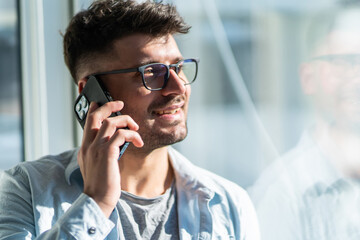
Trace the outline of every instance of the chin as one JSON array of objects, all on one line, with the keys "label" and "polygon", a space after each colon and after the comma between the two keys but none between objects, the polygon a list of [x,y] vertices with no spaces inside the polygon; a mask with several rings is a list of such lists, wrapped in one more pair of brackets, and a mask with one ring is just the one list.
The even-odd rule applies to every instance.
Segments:
[{"label": "chin", "polygon": [[142,137],[144,142],[144,146],[147,146],[153,150],[157,148],[161,148],[162,147],[171,145],[180,142],[186,138],[187,134],[187,128],[185,125],[185,127],[174,129],[176,130],[168,131],[158,131],[154,130],[147,134],[141,134]]}]

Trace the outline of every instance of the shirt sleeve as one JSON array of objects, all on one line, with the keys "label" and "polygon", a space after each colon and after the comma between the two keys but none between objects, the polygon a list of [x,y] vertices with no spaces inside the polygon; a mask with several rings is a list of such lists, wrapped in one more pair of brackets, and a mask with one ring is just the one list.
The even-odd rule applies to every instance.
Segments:
[{"label": "shirt sleeve", "polygon": [[[0,239],[86,239],[105,239],[106,237],[114,227],[115,223],[105,217],[101,210],[94,200],[85,194],[81,194],[71,206],[55,223],[52,228],[40,234],[39,229],[37,225],[37,221],[34,217],[31,188],[26,174],[19,166],[11,170],[0,174]],[[42,221],[53,221],[52,216],[48,216],[44,215]]]}]

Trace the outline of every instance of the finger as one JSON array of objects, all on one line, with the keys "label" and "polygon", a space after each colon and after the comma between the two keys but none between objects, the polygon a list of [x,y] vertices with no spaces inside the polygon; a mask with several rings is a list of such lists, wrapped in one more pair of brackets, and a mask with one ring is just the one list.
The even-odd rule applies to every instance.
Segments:
[{"label": "finger", "polygon": [[[124,104],[122,101],[113,101],[107,103],[100,107],[97,107],[97,105],[94,101],[90,104],[90,108],[87,116],[86,121],[84,128],[84,137],[83,142],[86,143],[91,143],[94,139],[96,137],[97,133],[100,128],[102,124],[103,120],[107,118],[114,112],[120,111],[123,108]],[[95,105],[94,107],[91,106]]]},{"label": "finger", "polygon": [[84,129],[87,128],[87,124],[88,126],[90,121],[88,121],[89,115],[93,112],[98,108],[98,104],[95,102],[91,102],[89,108],[88,112],[86,116],[86,120],[85,122]]},{"label": "finger", "polygon": [[115,118],[111,117],[104,120],[102,125],[98,132],[97,136],[95,137],[94,142],[96,142],[100,144],[109,141],[109,140],[114,134],[118,129],[125,129],[123,128],[130,130],[137,131],[139,127],[138,126],[132,118],[128,116],[119,116]]},{"label": "finger", "polygon": [[118,147],[122,146],[125,142],[130,142],[134,144],[134,146],[138,147],[142,147],[144,144],[142,139],[138,132],[126,129],[118,129],[109,141],[109,144],[114,147]]},{"label": "finger", "polygon": [[87,114],[85,123],[83,133],[82,143],[82,147],[84,147],[86,148],[88,144],[86,143],[91,143],[91,141],[86,139],[92,139],[96,136],[97,130],[95,129],[91,129],[89,126],[91,121],[89,119],[88,121],[90,113],[94,112],[98,107],[98,104],[95,102],[91,102],[89,108],[88,114]]},{"label": "finger", "polygon": [[116,127],[117,129],[122,128],[127,128],[131,130],[136,131],[139,129],[139,125],[128,115],[122,115],[110,118],[108,118],[114,120],[116,123]]},{"label": "finger", "polygon": [[89,127],[94,128],[100,128],[104,119],[108,118],[112,113],[120,111],[123,108],[124,104],[122,101],[113,101],[111,102],[105,103],[104,105],[96,109],[92,112],[89,111],[87,119]]}]

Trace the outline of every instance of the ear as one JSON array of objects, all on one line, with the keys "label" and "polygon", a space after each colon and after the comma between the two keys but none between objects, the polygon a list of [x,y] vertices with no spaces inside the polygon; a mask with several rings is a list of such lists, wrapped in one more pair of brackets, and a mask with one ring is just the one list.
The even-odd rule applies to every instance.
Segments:
[{"label": "ear", "polygon": [[86,77],[83,78],[78,81],[78,93],[80,94],[83,89],[85,86],[88,80]]},{"label": "ear", "polygon": [[312,63],[304,63],[300,65],[300,67],[299,72],[302,89],[305,95],[311,95],[315,93],[316,89],[316,82],[315,69]]}]

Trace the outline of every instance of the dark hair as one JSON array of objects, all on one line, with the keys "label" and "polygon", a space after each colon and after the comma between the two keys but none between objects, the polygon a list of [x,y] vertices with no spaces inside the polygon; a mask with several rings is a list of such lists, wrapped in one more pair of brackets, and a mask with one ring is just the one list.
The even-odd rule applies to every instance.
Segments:
[{"label": "dark hair", "polygon": [[79,66],[91,56],[109,51],[114,40],[136,33],[148,34],[155,37],[160,37],[168,34],[181,33],[187,33],[190,28],[179,14],[174,6],[166,4],[149,1],[139,3],[133,0],[99,0],[92,3],[90,7],[86,10],[81,11],[72,18],[64,36],[64,54],[65,62],[75,82],[78,82],[78,74]]}]

